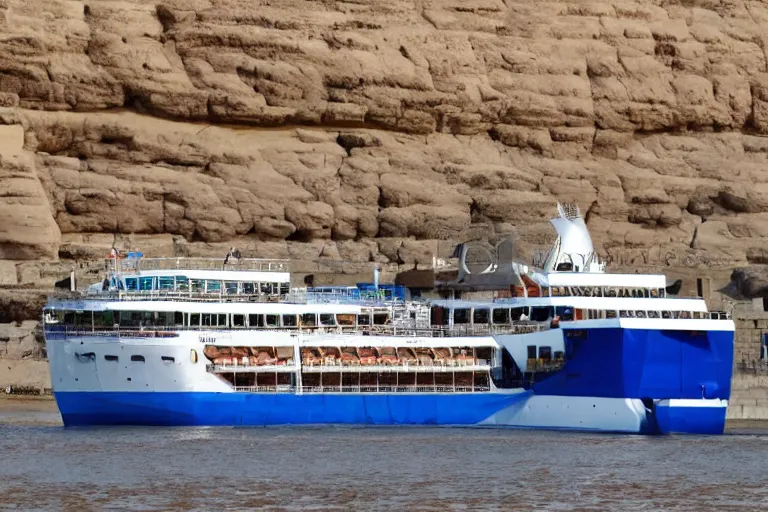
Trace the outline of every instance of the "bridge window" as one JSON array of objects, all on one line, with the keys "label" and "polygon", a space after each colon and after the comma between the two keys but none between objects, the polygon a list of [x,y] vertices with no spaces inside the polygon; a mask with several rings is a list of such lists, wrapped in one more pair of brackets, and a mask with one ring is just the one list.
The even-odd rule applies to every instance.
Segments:
[{"label": "bridge window", "polygon": [[279,327],[279,320],[280,316],[275,314],[269,314],[265,315],[266,326],[269,327]]},{"label": "bridge window", "polygon": [[285,295],[289,294],[290,290],[290,283],[280,283],[280,293],[281,295]]},{"label": "bridge window", "polygon": [[141,291],[151,291],[153,288],[153,277],[140,277],[139,280],[139,287]]},{"label": "bridge window", "polygon": [[286,314],[282,316],[282,325],[285,327],[296,327],[298,324],[297,315]]},{"label": "bridge window", "polygon": [[320,324],[324,326],[334,326],[335,324],[334,314],[320,314]]},{"label": "bridge window", "polygon": [[509,309],[504,308],[502,309],[496,308],[498,309],[493,309],[492,314],[492,318],[493,324],[505,324],[509,323],[510,315]]},{"label": "bridge window", "polygon": [[184,313],[182,312],[174,312],[174,325],[179,326],[183,326],[184,324]]},{"label": "bridge window", "polygon": [[460,309],[453,309],[453,324],[469,324],[469,309],[464,308]]},{"label": "bridge window", "polygon": [[158,278],[158,286],[160,290],[170,291],[174,290],[175,284],[175,280],[173,276],[162,276]]},{"label": "bridge window", "polygon": [[312,327],[316,326],[316,315],[313,313],[306,313],[301,315],[301,325],[307,327]]},{"label": "bridge window", "polygon": [[554,307],[550,306],[541,306],[537,307],[531,307],[531,320],[538,322],[548,321],[552,316]]},{"label": "bridge window", "polygon": [[203,280],[195,279],[191,279],[190,282],[190,288],[192,293],[203,293],[205,288],[205,281]]},{"label": "bridge window", "polygon": [[206,292],[209,293],[220,293],[221,291],[221,281],[215,280],[207,280],[206,283]]},{"label": "bridge window", "polygon": [[489,309],[474,309],[473,312],[473,324],[487,324],[489,320]]},{"label": "bridge window", "polygon": [[189,325],[192,326],[200,326],[201,320],[201,315],[198,313],[191,313],[189,316],[190,320],[189,321]]},{"label": "bridge window", "polygon": [[249,314],[249,327],[264,327],[264,320],[263,315],[259,314]]},{"label": "bridge window", "polygon": [[561,320],[566,321],[570,321],[574,319],[574,311],[573,307],[567,306],[557,306],[555,309],[555,315],[560,317]]},{"label": "bridge window", "polygon": [[189,281],[186,276],[176,276],[175,281],[175,285],[176,291],[185,292],[189,291]]},{"label": "bridge window", "polygon": [[370,314],[366,312],[362,312],[358,317],[357,321],[359,326],[366,326],[370,325]]},{"label": "bridge window", "polygon": [[229,281],[225,283],[225,293],[230,295],[234,295],[238,293],[238,283]]},{"label": "bridge window", "polygon": [[255,294],[256,290],[255,283],[249,282],[245,282],[243,283],[242,284],[242,293],[247,295],[251,295]]},{"label": "bridge window", "polygon": [[138,279],[136,278],[127,278],[125,279],[126,289],[129,291],[136,291],[139,289],[138,286]]},{"label": "bridge window", "polygon": [[386,325],[388,322],[389,318],[389,314],[385,313],[375,313],[374,316],[374,325]]},{"label": "bridge window", "polygon": [[519,321],[524,313],[527,317],[529,312],[527,305],[524,307],[515,307],[510,309],[510,316],[513,321]]}]

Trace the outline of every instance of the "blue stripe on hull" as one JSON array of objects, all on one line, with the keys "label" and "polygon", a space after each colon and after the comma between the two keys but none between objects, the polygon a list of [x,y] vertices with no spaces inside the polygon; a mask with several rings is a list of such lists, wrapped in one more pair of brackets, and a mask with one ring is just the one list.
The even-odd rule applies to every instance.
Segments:
[{"label": "blue stripe on hull", "polygon": [[684,398],[690,399],[711,398],[729,399],[733,364],[734,331],[710,331],[698,333],[683,331],[644,329],[594,328],[585,330],[587,335],[565,336],[566,364],[560,372],[545,376],[531,388],[538,395],[655,399]]},{"label": "blue stripe on hull", "polygon": [[727,411],[725,407],[681,407],[657,406],[655,413],[657,426],[661,434],[692,434],[713,435],[722,434],[725,428]]},{"label": "blue stripe on hull", "polygon": [[448,394],[412,395],[325,394],[309,395],[241,393],[205,393],[179,392],[175,393],[143,392],[56,392],[55,397],[65,425],[126,425],[249,426],[327,424],[388,425],[475,425],[499,411],[527,398],[529,393]]}]

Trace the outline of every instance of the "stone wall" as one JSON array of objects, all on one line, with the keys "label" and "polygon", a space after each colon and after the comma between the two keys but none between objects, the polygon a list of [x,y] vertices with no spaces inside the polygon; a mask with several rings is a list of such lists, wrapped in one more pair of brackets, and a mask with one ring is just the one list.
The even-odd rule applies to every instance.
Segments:
[{"label": "stone wall", "polygon": [[734,375],[732,381],[732,391],[728,414],[728,419],[764,420],[768,419],[768,360],[761,359],[761,351],[763,335],[768,333],[768,312],[763,311],[761,298],[756,300],[739,304],[735,306],[732,313],[736,326],[734,363]]}]

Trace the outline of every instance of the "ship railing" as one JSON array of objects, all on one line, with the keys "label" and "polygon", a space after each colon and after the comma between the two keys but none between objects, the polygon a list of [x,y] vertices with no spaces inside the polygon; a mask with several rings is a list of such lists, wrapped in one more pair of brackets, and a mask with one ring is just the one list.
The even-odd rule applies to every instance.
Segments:
[{"label": "ship railing", "polygon": [[295,392],[296,388],[291,385],[279,385],[275,386],[234,386],[233,389],[238,392],[248,392],[259,393],[263,392],[278,393],[288,393]]},{"label": "ship railing", "polygon": [[49,329],[50,325],[45,327],[44,334],[47,341],[54,340],[65,340],[75,337],[84,337],[125,338],[174,338],[179,336],[177,329],[157,328],[148,328],[144,329],[136,328],[110,328],[88,329],[77,328]]},{"label": "ship railing", "polygon": [[[248,258],[232,259],[225,264],[223,258],[174,257],[168,258],[129,258],[119,258],[117,266],[121,273],[126,274],[136,273],[147,270],[212,270],[276,272],[290,272],[290,261],[275,259],[260,259]],[[106,271],[115,271],[115,260],[107,257],[104,261],[104,267]]]},{"label": "ship railing", "polygon": [[449,393],[486,392],[490,391],[490,386],[486,385],[482,386],[464,386],[429,385],[411,386],[385,385],[337,386],[339,385],[325,385],[321,386],[305,386],[301,388],[302,392],[307,394],[318,393]]},{"label": "ship railing", "polygon": [[435,362],[430,364],[408,363],[401,362],[397,364],[387,365],[314,365],[302,364],[302,371],[305,373],[337,373],[341,372],[348,373],[447,373],[479,371],[484,372],[490,371],[490,365],[470,364],[455,364]]},{"label": "ship railing", "polygon": [[325,393],[469,393],[488,392],[492,389],[488,385],[462,386],[394,386],[390,385],[368,386],[309,386],[297,387],[290,385],[278,385],[276,386],[233,386],[233,390],[237,392],[266,393],[288,393],[299,392],[308,394]]},{"label": "ship railing", "polygon": [[222,332],[228,335],[239,331],[280,332],[313,336],[327,334],[341,335],[441,338],[472,337],[510,334],[524,334],[542,331],[550,328],[549,323],[525,323],[504,325],[478,326],[406,328],[389,325],[371,326],[312,326],[290,327],[237,327],[215,326],[154,326],[150,325],[140,326],[116,326],[110,327],[102,326],[93,328],[56,324],[46,324],[44,331],[47,339],[59,339],[76,336],[159,337],[177,337],[182,332],[190,331],[204,333],[212,331]]},{"label": "ship railing", "polygon": [[290,294],[250,294],[216,293],[183,292],[156,290],[147,290],[145,291],[103,291],[87,293],[86,296],[111,301],[167,301],[190,302],[257,302],[262,303],[269,302],[276,303],[289,301]]},{"label": "ship railing", "polygon": [[298,370],[298,366],[293,364],[273,365],[235,365],[237,364],[224,365],[208,364],[206,366],[206,370],[211,373],[233,373],[237,372],[246,373],[259,373],[294,372]]}]

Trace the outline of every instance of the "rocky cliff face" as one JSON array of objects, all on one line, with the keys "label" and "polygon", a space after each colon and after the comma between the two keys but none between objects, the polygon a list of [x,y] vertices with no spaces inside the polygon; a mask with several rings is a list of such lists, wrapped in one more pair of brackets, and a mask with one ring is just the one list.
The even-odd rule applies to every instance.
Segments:
[{"label": "rocky cliff face", "polygon": [[412,1],[190,0],[144,1],[0,0],[0,123],[0,243],[1,285],[12,286],[41,279],[41,271],[22,262],[103,256],[116,238],[152,254],[217,254],[234,242],[248,256],[410,263],[449,253],[451,244],[479,224],[496,231],[516,230],[529,246],[549,240],[555,201],[578,201],[602,254],[671,266],[707,264],[726,267],[768,261],[768,63],[765,52],[768,29],[768,7],[757,1],[554,1],[478,0]]}]

